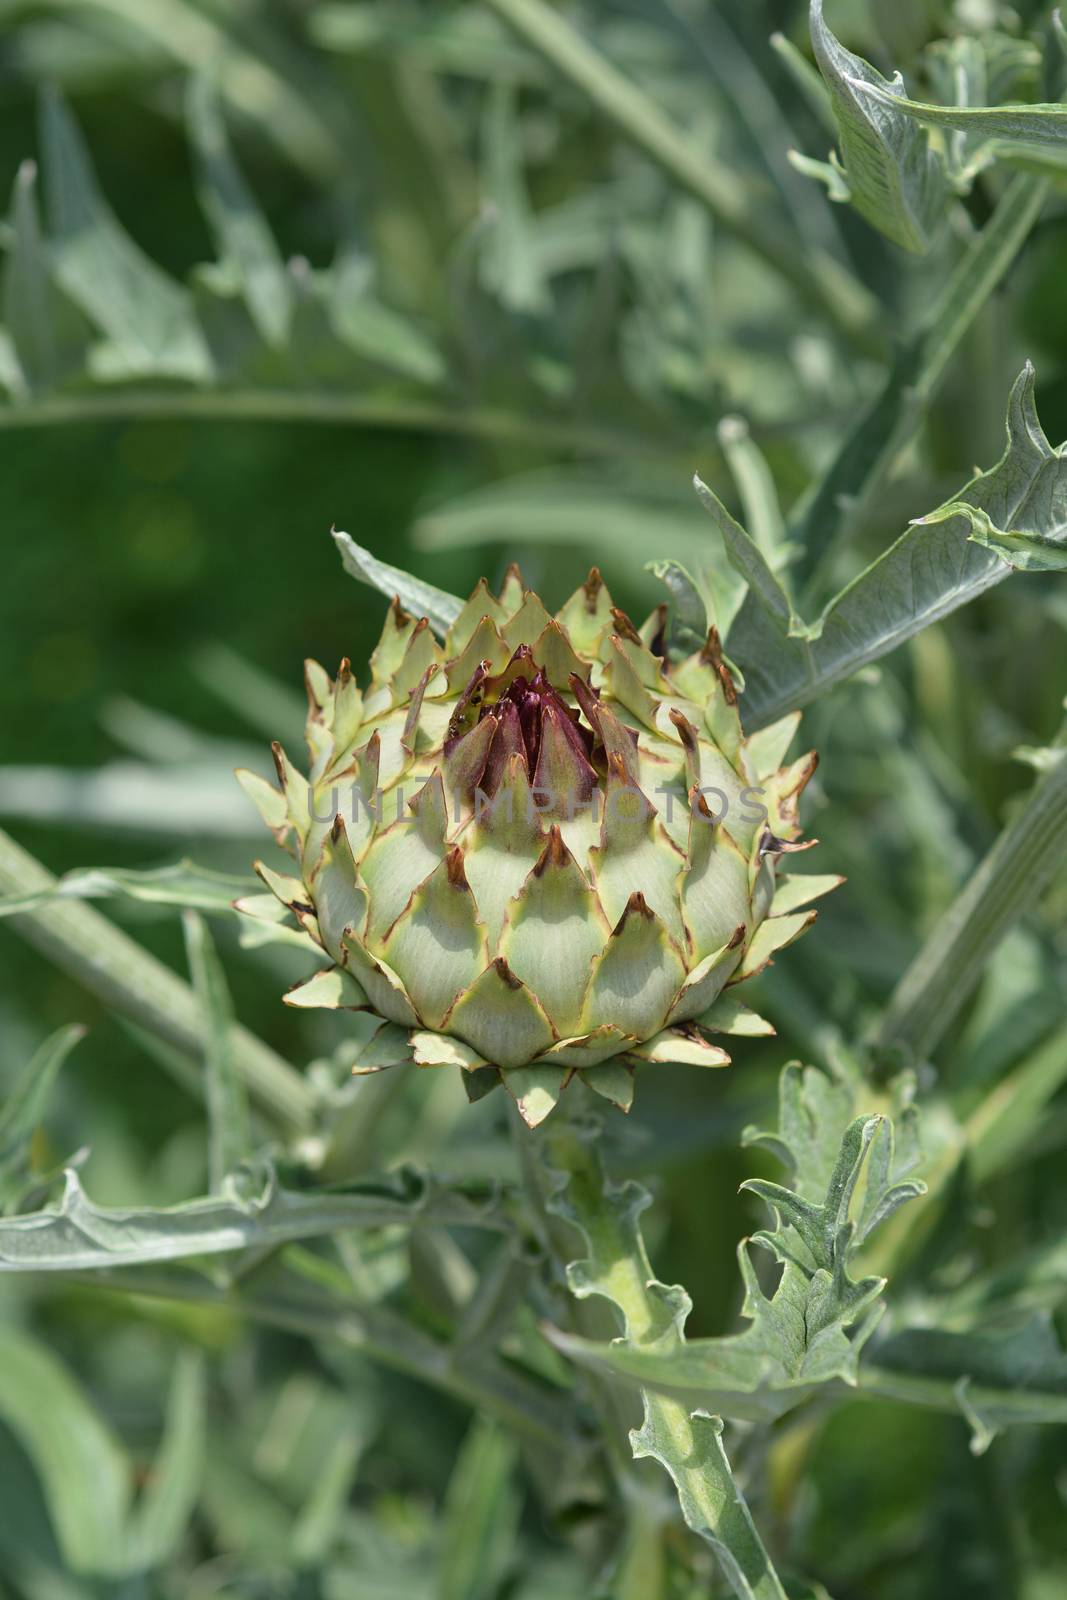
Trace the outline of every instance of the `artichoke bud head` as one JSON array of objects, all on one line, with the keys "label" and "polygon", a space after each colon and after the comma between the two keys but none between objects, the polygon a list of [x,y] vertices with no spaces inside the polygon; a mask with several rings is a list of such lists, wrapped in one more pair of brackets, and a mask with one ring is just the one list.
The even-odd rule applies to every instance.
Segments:
[{"label": "artichoke bud head", "polygon": [[814,919],[803,905],[841,880],[778,873],[782,854],[800,849],[797,801],[816,764],[814,755],[780,766],[799,719],[796,714],[746,740],[740,725],[735,687],[713,628],[703,648],[677,661],[665,652],[666,612],[660,607],[639,631],[613,603],[596,569],[554,618],[511,568],[498,596],[481,581],[442,641],[393,600],[362,692],[346,660],[335,677],[309,662],[306,773],[275,746],[278,790],[247,773],[240,779],[296,865],[291,876],[257,867],[274,897],[272,917],[288,915],[331,963],[285,997],[291,1004],[366,1009],[383,1024],[357,1060],[357,1072],[401,1064],[460,1066],[472,1100],[503,1081],[531,1125],[546,1116],[574,1074],[625,1110],[633,1097],[633,1068],[642,1061],[724,1065],[730,1058],[707,1034],[774,1031],[737,999],[737,990]]}]

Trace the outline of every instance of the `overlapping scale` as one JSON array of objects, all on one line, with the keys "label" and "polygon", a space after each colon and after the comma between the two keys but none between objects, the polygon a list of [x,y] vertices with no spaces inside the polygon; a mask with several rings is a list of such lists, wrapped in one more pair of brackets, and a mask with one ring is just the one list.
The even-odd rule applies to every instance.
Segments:
[{"label": "overlapping scale", "polygon": [[246,772],[241,781],[276,837],[298,860],[295,875],[259,868],[276,901],[335,962],[290,994],[289,1004],[373,1009],[393,1042],[373,1071],[401,1060],[462,1067],[474,1098],[503,1078],[530,1123],[547,1114],[574,1073],[617,1105],[629,1106],[634,1063],[676,1060],[716,1066],[729,1058],[702,1031],[765,1033],[770,1026],[735,999],[735,988],[805,929],[815,913],[802,908],[841,880],[778,875],[780,856],[799,849],[797,801],[815,766],[811,755],[781,766],[798,721],[793,716],[745,741],[734,686],[714,628],[701,649],[675,661],[666,654],[667,618],[662,607],[638,629],[616,606],[596,569],[554,618],[511,567],[497,596],[481,580],[440,644],[426,623],[392,602],[362,691],[346,659],[334,680],[314,661],[307,665],[309,765],[304,774],[275,746],[279,789]]}]

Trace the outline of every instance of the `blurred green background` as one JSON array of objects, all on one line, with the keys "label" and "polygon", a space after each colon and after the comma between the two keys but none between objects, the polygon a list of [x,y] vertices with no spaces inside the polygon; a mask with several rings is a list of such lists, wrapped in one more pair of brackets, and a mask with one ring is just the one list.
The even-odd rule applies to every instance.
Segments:
[{"label": "blurred green background", "polygon": [[[152,259],[177,281],[217,256],[184,123],[189,61],[250,83],[246,104],[224,104],[236,156],[296,282],[357,262],[374,296],[427,340],[443,362],[445,381],[419,387],[388,357],[325,335],[309,310],[287,349],[266,356],[238,350],[213,392],[218,405],[189,404],[181,385],[156,374],[125,376],[151,402],[98,413],[106,387],[75,377],[69,416],[49,413],[49,396],[0,415],[0,822],[56,873],[78,865],[149,866],[189,855],[199,863],[240,872],[264,849],[256,820],[227,773],[248,758],[264,771],[271,728],[296,744],[302,660],[363,662],[375,642],[385,603],[341,574],[330,525],[341,526],[380,557],[465,595],[515,558],[550,607],[561,604],[594,560],[636,616],[661,598],[644,562],[672,556],[725,566],[689,486],[694,470],[742,511],[743,464],[723,451],[719,423],[743,415],[788,511],[879,381],[878,353],[854,348],[479,7],[388,1],[0,5],[0,190],[39,152],[39,93],[62,86],[115,214]],[[858,1039],[938,913],[993,836],[1029,774],[1010,755],[1053,737],[1067,683],[1067,597],[1046,577],[1018,577],[924,636],[881,667],[877,680],[845,685],[809,714],[805,743],[821,749],[808,828],[823,840],[818,868],[850,875],[803,945],[761,982],[780,1037],[746,1042],[714,1082],[680,1068],[645,1075],[633,1127],[619,1133],[620,1162],[657,1174],[660,1202],[652,1229],[657,1273],[688,1285],[692,1332],[719,1333],[735,1325],[735,1240],[757,1225],[758,1207],[736,1187],[763,1158],[737,1148],[750,1121],[764,1123],[783,1061],[815,1050],[821,1019]],[[250,1336],[228,1315],[85,1287],[4,1281],[2,1300],[64,1357],[138,1461],[158,1439],[167,1372],[179,1343],[201,1344],[211,1356],[212,1448],[206,1488],[180,1552],[164,1572],[129,1590],[64,1574],[33,1467],[9,1434],[0,1450],[0,1591],[36,1599],[98,1593],[405,1597],[439,1593],[441,1522],[455,1454],[471,1422],[462,1406],[323,1342],[271,1331]],[[1067,1450],[1060,1434],[1020,1433],[977,1460],[962,1420],[847,1406],[793,1436],[765,1482],[763,1520],[836,1597],[1017,1596],[1042,1600],[1065,1591]],[[784,158],[790,145],[822,158],[830,138],[767,40],[776,29],[805,46],[805,8],[791,0],[594,1],[571,12],[605,53],[787,221],[796,251],[820,245],[846,264],[880,303],[885,349],[901,341],[947,259],[909,260],[795,172]],[[43,1165],[90,1146],[82,1176],[100,1204],[163,1203],[203,1192],[202,1110],[143,1043],[8,930],[0,927],[0,1068],[10,1082],[50,1030],[86,1021],[48,1118]],[[1059,194],[964,346],[841,574],[882,547],[1002,449],[1004,400],[1024,357],[1034,359],[1043,426],[1054,441],[1067,434],[1067,215]],[[375,1169],[413,1158],[465,1173],[500,1169],[493,1109],[419,1080],[383,1108],[353,1166]],[[279,995],[300,974],[300,957],[240,950],[228,925],[218,935],[239,1017],[300,1064],[343,1046],[343,1028],[286,1012]],[[842,2],[833,24],[855,49],[922,77],[924,47],[948,18],[1020,32],[1042,9]],[[975,1260],[1067,1226],[1060,1181],[1067,1118],[1061,1101],[1025,1169],[985,1197],[992,1219],[973,1241]],[[586,1593],[579,1568],[527,1492],[520,1532],[487,1569],[495,1585],[456,1593]],[[1045,912],[1034,986],[1017,985],[1018,1049],[1061,1029],[1063,885]],[[294,1555],[310,1481],[336,1455],[345,1511]],[[185,964],[177,920],[116,903],[103,908],[176,969]],[[954,1037],[941,1071],[995,1075]],[[1034,953],[1021,933],[1008,958],[1017,974]],[[355,395],[379,416],[330,415]],[[257,421],[253,396],[269,390],[277,415]],[[502,1530],[519,1526],[518,1504],[500,1510]]]}]

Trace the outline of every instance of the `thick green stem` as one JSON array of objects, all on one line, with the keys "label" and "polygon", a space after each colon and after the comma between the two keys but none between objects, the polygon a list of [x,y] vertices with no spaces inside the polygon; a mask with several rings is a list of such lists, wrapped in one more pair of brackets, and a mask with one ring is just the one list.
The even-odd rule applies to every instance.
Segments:
[{"label": "thick green stem", "polygon": [[[192,988],[92,907],[78,901],[59,899],[41,908],[6,919],[6,925],[117,1012],[199,1061],[203,1054],[204,1018]],[[236,1069],[260,1105],[283,1125],[298,1129],[310,1123],[313,1093],[301,1076],[281,1057],[244,1027],[234,1026],[233,1045]],[[30,893],[55,887],[56,878],[0,829],[0,895]]]},{"label": "thick green stem", "polygon": [[882,347],[877,334],[877,305],[872,296],[840,262],[824,252],[798,249],[796,240],[771,221],[759,199],[729,167],[718,163],[676,127],[659,106],[626,78],[543,0],[488,0],[492,7],[511,28],[589,98],[599,111],[660,166],[665,173],[706,207],[712,216],[790,283],[855,345],[876,352]]},{"label": "thick green stem", "polygon": [[880,1051],[912,1057],[928,1057],[953,1022],[1002,938],[1047,886],[1067,854],[1067,747],[1050,752],[1050,763],[1014,820],[1006,827],[897,984],[876,1039]]},{"label": "thick green stem", "polygon": [[[683,1290],[660,1284],[654,1279],[637,1221],[648,1202],[648,1194],[633,1183],[616,1187],[605,1178],[594,1130],[580,1129],[561,1120],[550,1123],[539,1147],[545,1173],[541,1188],[554,1193],[546,1208],[554,1222],[548,1236],[572,1292],[582,1303],[596,1296],[611,1303],[616,1315],[615,1330],[630,1343],[663,1351],[682,1347],[682,1325],[690,1304]],[[629,1435],[633,1456],[654,1458],[673,1479],[685,1523],[712,1547],[738,1600],[785,1600],[785,1592],[760,1538],[722,1447],[722,1420],[690,1411],[677,1399],[643,1390],[644,1424]],[[572,1260],[574,1246],[587,1251],[584,1259]]]},{"label": "thick green stem", "polygon": [[[531,1132],[513,1107],[510,1120],[518,1164],[539,1242],[555,1265],[561,1287],[566,1288],[566,1265],[573,1257],[573,1233],[554,1210],[553,1199],[558,1183],[558,1173],[544,1163],[545,1135]],[[625,1498],[632,1474],[632,1454],[627,1440],[635,1419],[630,1400],[621,1390],[593,1373],[586,1380],[592,1402],[600,1416],[604,1432],[603,1442],[617,1483]],[[608,1308],[594,1303],[571,1302],[569,1320],[575,1331],[590,1339],[610,1339],[617,1330]],[[567,1110],[561,1106],[554,1115],[562,1122]]]}]

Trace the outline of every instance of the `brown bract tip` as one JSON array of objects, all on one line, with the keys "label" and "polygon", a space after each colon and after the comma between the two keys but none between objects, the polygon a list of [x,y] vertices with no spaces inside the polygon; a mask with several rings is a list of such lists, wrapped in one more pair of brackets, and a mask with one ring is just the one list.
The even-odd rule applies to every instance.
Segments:
[{"label": "brown bract tip", "polygon": [[619,609],[613,607],[610,612],[619,636],[643,648],[643,641],[633,623],[626,613]]},{"label": "brown bract tip", "polygon": [[448,853],[445,859],[447,876],[450,886],[458,890],[469,891],[469,885],[465,873],[463,853],[459,846],[454,846]]},{"label": "brown bract tip", "polygon": [[550,829],[547,842],[533,869],[534,876],[539,878],[550,868],[562,868],[569,858],[569,853],[563,840],[559,826],[554,824]]},{"label": "brown bract tip", "polygon": [[408,626],[413,620],[411,615],[402,606],[399,595],[395,594],[390,604],[396,626],[400,628]]},{"label": "brown bract tip", "polygon": [[654,914],[641,891],[635,890],[630,896],[617,928],[621,929],[631,915],[640,917],[648,922],[654,919]]},{"label": "brown bract tip", "polygon": [[337,683],[344,684],[348,682],[352,676],[350,657],[344,657],[340,662],[337,675]]},{"label": "brown bract tip", "polygon": [[696,728],[678,708],[671,708],[668,713],[669,719],[678,731],[680,739],[687,750],[696,751],[698,744],[698,732]]},{"label": "brown bract tip", "polygon": [[592,566],[582,586],[587,608],[591,613],[596,611],[599,596],[604,586],[603,578],[598,567]]},{"label": "brown bract tip", "polygon": [[510,990],[519,990],[522,986],[521,981],[514,975],[504,957],[498,956],[493,960],[492,965],[498,976]]},{"label": "brown bract tip", "polygon": [[709,629],[708,636],[702,649],[700,659],[707,664],[711,665],[718,677],[724,693],[724,697],[729,705],[736,705],[738,696],[736,685],[724,660],[720,636],[717,628],[713,624]]},{"label": "brown bract tip", "polygon": [[271,745],[271,751],[279,781],[284,789],[286,781],[286,758],[282,745],[277,741],[273,741]]},{"label": "brown bract tip", "polygon": [[704,796],[698,787],[694,785],[688,791],[688,798],[691,811],[698,813],[706,823],[715,824],[719,820],[710,809]]}]

